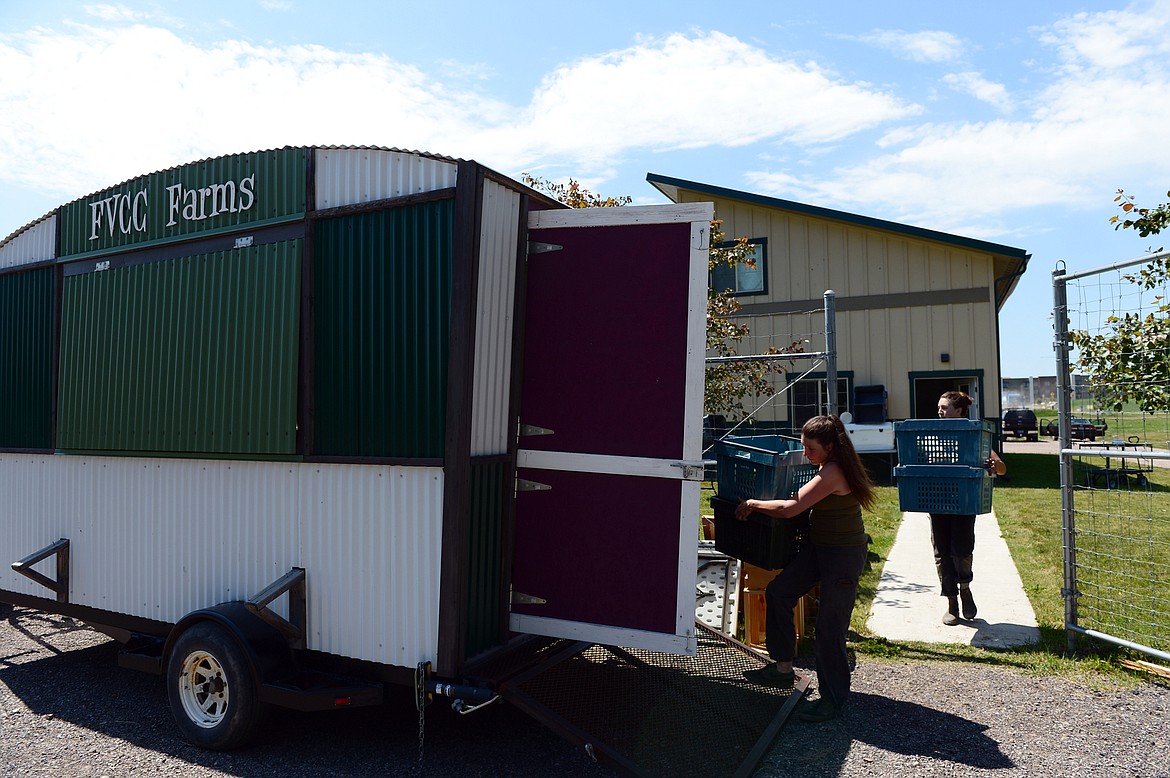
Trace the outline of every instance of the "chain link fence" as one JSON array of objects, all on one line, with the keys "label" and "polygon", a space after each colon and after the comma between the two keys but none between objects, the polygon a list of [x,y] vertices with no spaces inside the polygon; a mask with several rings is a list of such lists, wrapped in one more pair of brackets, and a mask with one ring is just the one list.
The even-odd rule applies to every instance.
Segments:
[{"label": "chain link fence", "polygon": [[[1065,622],[1071,649],[1083,635],[1170,660],[1170,315],[1169,252],[1164,252],[1070,275],[1060,266],[1053,273],[1063,537]],[[1074,375],[1087,378],[1089,392],[1074,392]]]}]

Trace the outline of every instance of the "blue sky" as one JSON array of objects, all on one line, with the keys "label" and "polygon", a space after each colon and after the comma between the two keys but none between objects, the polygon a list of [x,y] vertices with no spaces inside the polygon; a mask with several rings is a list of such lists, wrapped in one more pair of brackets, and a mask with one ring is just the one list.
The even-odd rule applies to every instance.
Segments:
[{"label": "blue sky", "polygon": [[1051,272],[1059,261],[1075,272],[1138,256],[1163,244],[1112,229],[1113,197],[1121,187],[1149,206],[1170,199],[1170,1],[1062,3],[788,2],[643,1],[535,4],[507,2],[308,2],[301,0],[88,3],[6,0],[0,13],[0,238],[64,202],[140,174],[211,156],[291,145],[365,144],[423,150],[478,161],[505,174],[577,179],[600,194],[633,196],[638,204],[664,201],[644,179],[649,172],[823,206],[1023,248],[1033,254],[1028,271],[1001,314],[1003,370],[1008,377],[1054,373],[1051,338]]}]

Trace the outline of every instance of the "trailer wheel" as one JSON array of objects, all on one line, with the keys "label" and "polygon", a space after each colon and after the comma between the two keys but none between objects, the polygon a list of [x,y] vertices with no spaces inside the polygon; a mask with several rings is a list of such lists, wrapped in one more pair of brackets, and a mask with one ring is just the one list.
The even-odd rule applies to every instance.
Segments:
[{"label": "trailer wheel", "polygon": [[176,642],[168,663],[168,695],[171,711],[183,735],[195,745],[212,750],[227,750],[241,746],[251,739],[263,718],[264,708],[258,699],[257,684],[250,670],[243,650],[233,636],[220,626],[209,622],[200,622],[184,632]]}]

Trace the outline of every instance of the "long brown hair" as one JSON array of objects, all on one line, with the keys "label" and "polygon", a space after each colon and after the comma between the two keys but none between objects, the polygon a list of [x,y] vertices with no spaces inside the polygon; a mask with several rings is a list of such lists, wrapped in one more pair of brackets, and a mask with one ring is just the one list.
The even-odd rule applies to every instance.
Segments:
[{"label": "long brown hair", "polygon": [[841,469],[852,494],[864,508],[871,509],[876,500],[874,486],[854,447],[846,429],[838,417],[825,415],[811,418],[802,426],[802,436],[815,441],[828,451],[827,461],[836,462]]}]

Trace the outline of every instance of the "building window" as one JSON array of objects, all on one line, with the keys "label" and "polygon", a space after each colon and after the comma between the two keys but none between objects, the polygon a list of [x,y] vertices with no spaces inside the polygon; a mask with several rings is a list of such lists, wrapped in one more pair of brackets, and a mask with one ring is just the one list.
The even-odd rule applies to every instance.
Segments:
[{"label": "building window", "polygon": [[[791,400],[790,417],[794,432],[800,429],[806,421],[815,416],[825,413],[827,405],[826,378],[822,373],[820,376],[810,376],[795,382],[790,391]],[[839,375],[837,379],[837,415],[850,409],[849,399],[851,375]]]},{"label": "building window", "polygon": [[[748,241],[753,261],[752,267],[740,262],[733,267],[722,265],[717,266],[712,270],[711,285],[714,290],[732,295],[748,295],[763,294],[767,293],[766,282],[767,252],[766,238],[753,238]],[[720,248],[736,245],[736,241],[726,241],[719,244]]]}]

